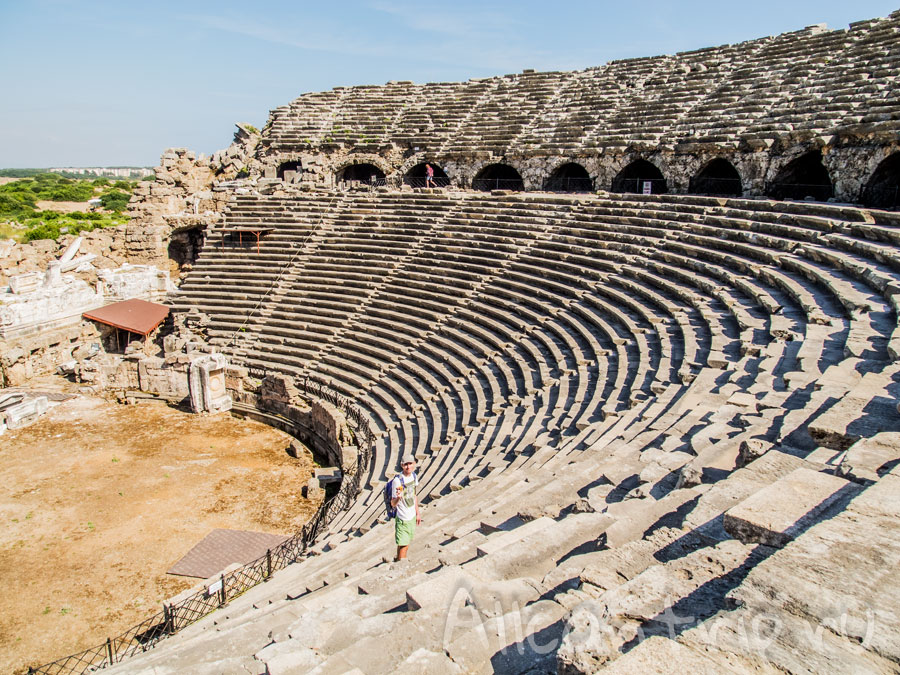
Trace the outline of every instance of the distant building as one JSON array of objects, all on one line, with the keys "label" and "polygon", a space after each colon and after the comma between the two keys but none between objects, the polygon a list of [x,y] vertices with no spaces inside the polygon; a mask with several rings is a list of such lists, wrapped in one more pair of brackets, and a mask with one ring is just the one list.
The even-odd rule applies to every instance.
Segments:
[{"label": "distant building", "polygon": [[154,174],[154,169],[147,167],[55,167],[47,170],[51,172],[63,172],[101,177],[122,178],[126,179],[137,178],[141,178]]}]

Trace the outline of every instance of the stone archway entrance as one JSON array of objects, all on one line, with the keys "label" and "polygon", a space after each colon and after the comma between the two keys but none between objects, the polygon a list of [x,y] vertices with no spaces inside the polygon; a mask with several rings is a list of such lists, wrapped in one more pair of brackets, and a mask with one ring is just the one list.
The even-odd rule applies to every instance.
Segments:
[{"label": "stone archway entrance", "polygon": [[620,171],[612,181],[611,191],[615,193],[663,194],[668,192],[667,182],[658,167],[646,160],[639,159],[630,163]]},{"label": "stone archway entrance", "polygon": [[301,161],[289,161],[280,164],[277,170],[277,179],[290,183],[295,182],[301,171]]},{"label": "stone archway entrance", "polygon": [[573,162],[569,162],[558,167],[544,182],[544,190],[554,192],[591,192],[594,188],[593,182],[587,171],[582,165]]},{"label": "stone archway entrance", "polygon": [[367,185],[375,185],[382,186],[386,184],[385,173],[379,168],[373,164],[369,163],[361,163],[359,164],[352,164],[345,167],[337,173],[336,179],[338,183],[363,183]]},{"label": "stone archway entrance", "polygon": [[496,189],[513,190],[520,191],[524,190],[524,182],[520,174],[514,167],[500,163],[485,166],[476,176],[473,180],[472,185],[474,190],[488,191]]},{"label": "stone archway entrance", "polygon": [[833,185],[827,170],[822,163],[821,153],[817,151],[811,151],[797,158],[788,163],[767,186],[766,195],[774,199],[787,199],[802,200],[810,198],[816,201],[826,201],[834,195]]},{"label": "stone archway entrance", "polygon": [[439,187],[446,187],[450,185],[450,180],[445,171],[435,163],[431,162],[422,162],[412,167],[405,175],[403,181],[404,183],[413,187],[426,187],[426,164],[430,165],[434,172],[434,186]]},{"label": "stone archway entrance", "polygon": [[170,268],[170,272],[177,282],[188,273],[196,260],[203,245],[205,234],[203,227],[195,227],[174,232],[170,235],[167,250]]},{"label": "stone archway entrance", "polygon": [[864,188],[861,201],[866,206],[874,208],[891,209],[900,207],[900,151],[884,159],[875,170]]},{"label": "stone archway entrance", "polygon": [[731,162],[722,158],[716,158],[709,162],[695,177],[691,178],[689,191],[693,194],[739,196],[743,193],[740,174]]}]

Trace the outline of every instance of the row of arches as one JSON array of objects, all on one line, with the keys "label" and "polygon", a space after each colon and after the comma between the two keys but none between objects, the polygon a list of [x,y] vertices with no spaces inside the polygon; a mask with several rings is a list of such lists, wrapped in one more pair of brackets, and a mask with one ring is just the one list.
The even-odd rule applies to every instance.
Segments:
[{"label": "row of arches", "polygon": [[[775,177],[765,185],[765,196],[776,199],[811,199],[825,201],[834,196],[833,182],[818,150],[796,158],[783,167]],[[689,193],[722,196],[741,196],[744,192],[742,179],[736,167],[725,158],[716,158],[707,163],[690,181]],[[890,208],[900,205],[900,151],[888,157],[879,164],[864,189],[860,201],[868,206]],[[669,190],[668,182],[658,167],[645,159],[636,159],[626,166],[611,180],[610,191],[620,193],[664,194]],[[591,192],[598,188],[584,166],[570,161],[556,168],[543,182],[543,190],[558,192]],[[523,178],[514,167],[502,162],[485,166],[472,180],[472,189],[487,191],[498,189],[520,191],[525,189]],[[385,185],[386,177],[384,171],[372,163],[349,164],[336,174],[337,182],[360,182],[372,185]],[[403,182],[414,187],[426,187],[426,163],[422,162],[412,167],[403,177]],[[449,186],[452,180],[440,166],[430,162],[433,173],[433,185],[439,187]],[[278,177],[283,179],[300,168],[298,162],[286,162],[278,168]]]}]

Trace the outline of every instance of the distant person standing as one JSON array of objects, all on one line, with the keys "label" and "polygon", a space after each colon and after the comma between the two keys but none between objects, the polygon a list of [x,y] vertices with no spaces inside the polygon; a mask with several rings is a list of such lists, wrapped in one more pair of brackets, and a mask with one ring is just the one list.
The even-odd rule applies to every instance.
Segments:
[{"label": "distant person standing", "polygon": [[396,561],[406,560],[408,548],[414,537],[416,527],[421,521],[418,498],[416,492],[418,480],[415,470],[416,464],[414,455],[406,452],[401,459],[401,467],[402,473],[397,475],[391,482],[391,507],[396,509],[395,526],[395,540],[397,547]]},{"label": "distant person standing", "polygon": [[436,187],[434,180],[434,169],[430,164],[426,163],[425,167],[425,171],[426,177],[425,187]]}]

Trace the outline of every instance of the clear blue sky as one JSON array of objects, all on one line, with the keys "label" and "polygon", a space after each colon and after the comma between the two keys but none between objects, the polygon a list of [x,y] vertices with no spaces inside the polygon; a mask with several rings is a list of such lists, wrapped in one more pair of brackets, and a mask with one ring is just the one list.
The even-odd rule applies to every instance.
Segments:
[{"label": "clear blue sky", "polygon": [[830,28],[846,28],[849,22],[886,15],[900,6],[899,0],[757,0],[735,3],[724,0],[594,0],[489,2],[462,0],[369,0],[266,2],[136,0],[0,0],[0,167],[41,167],[55,165],[155,165],[165,147],[185,147],[208,154],[231,143],[235,121],[263,126],[270,108],[285,104],[302,93],[355,84],[381,84],[389,80],[450,81],[516,72],[528,67],[540,70],[581,69],[615,59],[662,54],[742,41],[826,22]]}]

